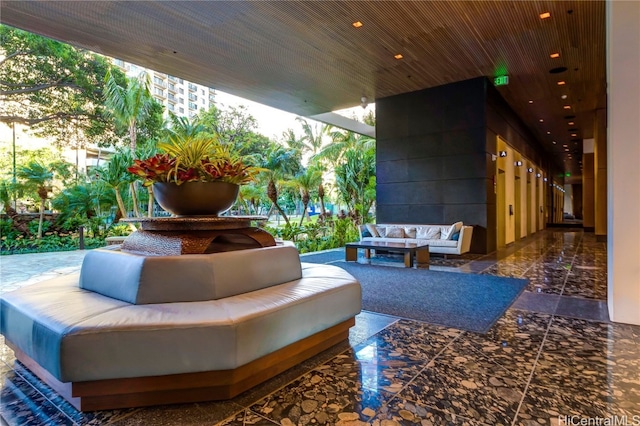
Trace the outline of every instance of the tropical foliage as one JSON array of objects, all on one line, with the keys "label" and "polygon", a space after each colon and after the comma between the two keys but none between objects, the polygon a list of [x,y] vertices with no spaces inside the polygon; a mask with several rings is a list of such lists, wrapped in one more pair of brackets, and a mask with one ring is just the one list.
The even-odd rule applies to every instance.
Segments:
[{"label": "tropical foliage", "polygon": [[[147,73],[130,79],[99,56],[44,38],[1,26],[0,95],[0,122],[27,124],[30,132],[49,136],[65,147],[79,148],[91,144],[108,147],[108,153],[86,176],[77,168],[73,174],[70,165],[61,166],[59,154],[53,150],[28,151],[21,149],[12,151],[0,146],[0,202],[4,209],[3,236],[15,235],[2,241],[3,252],[37,249],[54,245],[69,247],[79,228],[83,227],[91,238],[103,238],[111,232],[131,232],[133,225],[116,225],[120,217],[137,216],[146,208],[147,215],[161,214],[154,202],[152,187],[154,182],[222,181],[243,184],[233,213],[267,215],[275,235],[294,241],[301,251],[313,251],[341,246],[357,237],[357,224],[369,219],[375,205],[375,139],[302,118],[297,119],[300,128],[287,130],[279,140],[273,140],[257,132],[257,122],[245,107],[224,108],[217,105],[190,118],[169,115],[167,122],[162,121],[163,106],[150,95]],[[32,211],[38,210],[37,220],[21,220],[18,205]],[[53,209],[55,220],[49,213]]]},{"label": "tropical foliage", "polygon": [[[0,122],[10,124],[17,123],[29,126],[32,133],[52,138],[58,146],[76,145],[88,139],[100,142],[113,142],[114,132],[113,123],[105,117],[102,99],[103,81],[109,67],[107,59],[102,56],[62,43],[0,24],[0,90]],[[121,78],[123,73],[115,71]]]}]

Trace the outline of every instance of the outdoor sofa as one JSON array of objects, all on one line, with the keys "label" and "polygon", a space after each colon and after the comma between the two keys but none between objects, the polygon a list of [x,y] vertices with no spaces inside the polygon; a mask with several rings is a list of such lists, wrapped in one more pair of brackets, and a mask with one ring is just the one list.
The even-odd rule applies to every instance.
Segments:
[{"label": "outdoor sofa", "polygon": [[429,252],[447,255],[451,254],[458,255],[468,252],[470,249],[473,226],[466,226],[461,222],[457,222],[450,225],[410,224],[369,224],[359,225],[360,240],[365,242],[370,241],[396,242],[419,243],[425,243],[429,244]]}]

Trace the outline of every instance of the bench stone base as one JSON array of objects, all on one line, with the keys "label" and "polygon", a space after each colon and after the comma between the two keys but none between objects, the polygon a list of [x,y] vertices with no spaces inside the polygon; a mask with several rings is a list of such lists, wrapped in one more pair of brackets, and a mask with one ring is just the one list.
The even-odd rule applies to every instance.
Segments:
[{"label": "bench stone base", "polygon": [[146,377],[101,380],[81,382],[61,382],[8,340],[7,345],[14,350],[17,359],[80,411],[87,411],[206,401],[230,399],[329,348],[349,338],[349,328],[355,324],[355,317],[305,338],[233,370],[213,371]]}]

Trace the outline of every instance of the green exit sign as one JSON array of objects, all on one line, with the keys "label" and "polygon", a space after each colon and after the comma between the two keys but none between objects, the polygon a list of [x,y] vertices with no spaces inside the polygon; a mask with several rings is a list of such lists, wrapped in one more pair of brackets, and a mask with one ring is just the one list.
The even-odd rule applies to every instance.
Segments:
[{"label": "green exit sign", "polygon": [[502,76],[499,76],[494,78],[494,84],[495,86],[508,85],[509,81],[509,77],[506,75]]}]

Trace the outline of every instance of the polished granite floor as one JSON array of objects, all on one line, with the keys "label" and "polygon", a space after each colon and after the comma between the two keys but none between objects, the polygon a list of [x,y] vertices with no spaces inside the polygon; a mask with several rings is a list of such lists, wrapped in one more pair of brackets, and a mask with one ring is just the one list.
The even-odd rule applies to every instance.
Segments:
[{"label": "polished granite floor", "polygon": [[[606,244],[597,242],[593,234],[561,229],[541,232],[497,253],[465,262],[437,260],[438,267],[461,272],[528,278],[530,283],[527,289],[486,334],[479,334],[366,312],[359,315],[348,340],[230,401],[82,413],[75,410],[18,363],[14,364],[12,352],[0,341],[1,404],[0,411],[3,421],[10,425],[104,424],[123,425],[292,425],[296,424],[341,425],[527,425],[620,424],[640,424],[640,396],[640,327],[609,323],[606,308]],[[324,261],[338,265],[341,254],[329,253]]]}]

